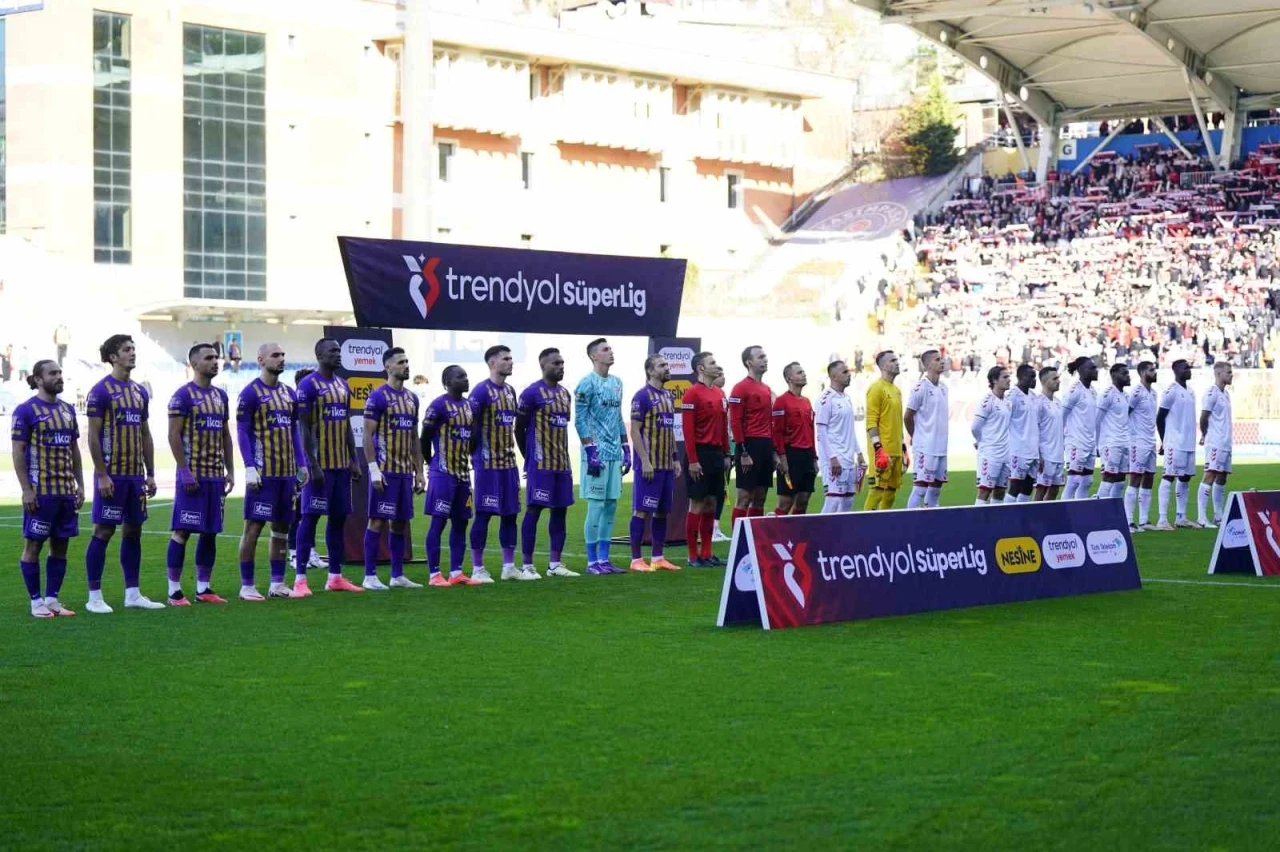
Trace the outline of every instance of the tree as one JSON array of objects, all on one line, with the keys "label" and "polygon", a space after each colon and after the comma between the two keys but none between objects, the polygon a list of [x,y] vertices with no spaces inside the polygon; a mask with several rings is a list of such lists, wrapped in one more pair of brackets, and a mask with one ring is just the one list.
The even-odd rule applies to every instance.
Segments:
[{"label": "tree", "polygon": [[959,132],[955,126],[957,113],[946,92],[941,75],[934,75],[925,90],[904,111],[895,136],[895,148],[899,148],[912,174],[931,175],[945,174],[955,167],[961,156],[954,145]]}]

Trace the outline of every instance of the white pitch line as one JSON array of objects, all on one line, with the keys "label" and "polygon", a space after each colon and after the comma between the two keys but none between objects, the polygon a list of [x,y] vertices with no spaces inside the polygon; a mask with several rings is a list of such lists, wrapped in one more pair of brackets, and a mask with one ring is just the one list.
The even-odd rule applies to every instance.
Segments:
[{"label": "white pitch line", "polygon": [[1249,582],[1198,581],[1175,579],[1142,577],[1142,582],[1148,582],[1186,585],[1233,587],[1253,587],[1275,589],[1280,589],[1280,584]]}]

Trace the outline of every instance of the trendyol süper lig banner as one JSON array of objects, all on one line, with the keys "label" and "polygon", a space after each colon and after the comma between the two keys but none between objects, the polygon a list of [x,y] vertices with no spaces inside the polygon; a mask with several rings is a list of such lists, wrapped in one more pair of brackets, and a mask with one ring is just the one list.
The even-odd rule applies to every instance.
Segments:
[{"label": "trendyol s\u00fcper lig banner", "polygon": [[980,605],[1138,588],[1142,587],[1121,500],[1082,500],[923,510],[746,518],[735,526],[717,624],[754,623],[772,629]]},{"label": "trendyol s\u00fcper lig banner", "polygon": [[337,237],[359,326],[580,334],[675,335],[686,269],[685,260],[610,256],[349,237]]}]

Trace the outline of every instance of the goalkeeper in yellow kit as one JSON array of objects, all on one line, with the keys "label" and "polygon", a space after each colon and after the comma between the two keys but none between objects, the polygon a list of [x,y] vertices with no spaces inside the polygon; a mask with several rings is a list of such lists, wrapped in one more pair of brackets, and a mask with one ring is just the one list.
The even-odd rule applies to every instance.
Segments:
[{"label": "goalkeeper in yellow kit", "polygon": [[903,439],[903,410],[901,393],[894,383],[900,372],[898,356],[891,351],[885,351],[876,356],[876,363],[881,376],[867,390],[866,413],[867,443],[875,457],[867,480],[869,489],[864,508],[870,511],[892,508],[906,467]]}]

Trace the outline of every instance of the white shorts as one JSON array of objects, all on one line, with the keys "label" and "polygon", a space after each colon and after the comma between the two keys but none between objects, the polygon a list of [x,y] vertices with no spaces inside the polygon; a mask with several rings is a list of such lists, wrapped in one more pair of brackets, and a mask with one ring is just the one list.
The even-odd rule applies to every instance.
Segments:
[{"label": "white shorts", "polygon": [[1232,451],[1213,448],[1206,448],[1205,470],[1222,473],[1232,473]]},{"label": "white shorts", "polygon": [[980,453],[978,457],[977,474],[977,481],[978,487],[987,489],[1007,487],[1010,474],[1010,464],[1008,456],[986,456]]},{"label": "white shorts", "polygon": [[1122,446],[1109,446],[1101,449],[1102,469],[1104,473],[1113,475],[1120,474],[1125,474],[1129,472],[1129,449]]},{"label": "white shorts", "polygon": [[1193,476],[1196,470],[1195,451],[1183,451],[1165,447],[1163,461],[1163,475],[1172,477]]},{"label": "white shorts", "polygon": [[1129,474],[1154,474],[1156,470],[1156,453],[1154,447],[1130,447],[1129,462]]},{"label": "white shorts", "polygon": [[1036,479],[1037,486],[1046,487],[1061,486],[1065,484],[1065,468],[1064,463],[1051,461],[1046,460]]},{"label": "white shorts", "polygon": [[1095,449],[1067,445],[1065,453],[1065,465],[1068,473],[1092,473],[1094,467]]},{"label": "white shorts", "polygon": [[865,474],[865,466],[860,472],[855,461],[841,461],[842,472],[839,477],[831,477],[829,463],[823,467],[823,478],[826,495],[853,496],[857,491],[859,481]]},{"label": "white shorts", "polygon": [[1009,467],[1009,479],[1030,479],[1034,480],[1039,466],[1039,456],[1022,456],[1014,453],[1010,458]]},{"label": "white shorts", "polygon": [[931,483],[941,484],[946,482],[948,474],[947,457],[943,455],[928,455],[922,452],[913,452],[913,464],[915,468],[913,476],[914,483],[921,484]]}]

